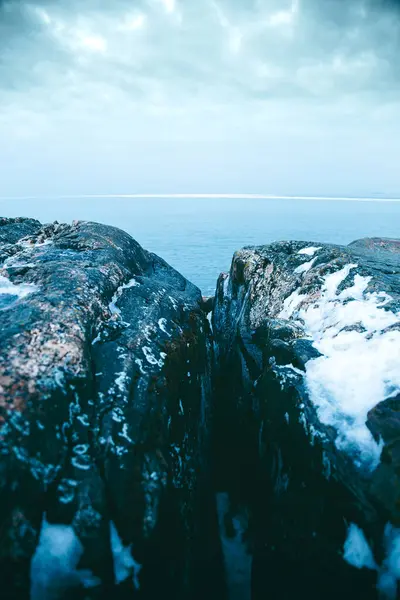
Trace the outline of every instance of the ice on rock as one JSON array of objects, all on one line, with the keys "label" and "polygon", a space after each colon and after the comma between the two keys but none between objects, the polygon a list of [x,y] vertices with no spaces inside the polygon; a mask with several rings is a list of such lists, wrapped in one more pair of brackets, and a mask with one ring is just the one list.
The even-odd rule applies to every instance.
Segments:
[{"label": "ice on rock", "polygon": [[305,381],[312,402],[316,405],[321,422],[335,427],[339,433],[336,442],[337,447],[354,453],[356,462],[366,464],[373,468],[380,462],[381,445],[375,441],[366,425],[368,412],[381,401],[400,393],[400,331],[388,328],[400,322],[400,315],[384,308],[391,299],[387,293],[366,293],[371,278],[355,274],[352,285],[338,294],[338,287],[358,265],[349,263],[341,269],[325,277],[319,298],[310,300],[308,295],[301,294],[298,288],[286,299],[279,317],[298,320],[303,324],[306,333],[313,341],[313,345],[323,356],[307,361]]}]

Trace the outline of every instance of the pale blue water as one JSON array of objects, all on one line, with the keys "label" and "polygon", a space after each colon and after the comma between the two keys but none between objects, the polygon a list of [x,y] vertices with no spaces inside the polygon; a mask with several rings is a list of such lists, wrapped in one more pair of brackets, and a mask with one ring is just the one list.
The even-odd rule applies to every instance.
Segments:
[{"label": "pale blue water", "polygon": [[201,288],[205,295],[213,293],[219,272],[229,269],[233,252],[246,245],[261,244],[279,240],[290,239],[347,244],[354,239],[369,236],[400,237],[400,203],[369,202],[268,199],[128,199],[117,198],[96,199],[71,198],[60,200],[0,200],[0,216],[32,216],[43,222],[56,220],[69,222],[75,219],[92,220],[116,226],[126,230],[146,248],[158,254]]}]

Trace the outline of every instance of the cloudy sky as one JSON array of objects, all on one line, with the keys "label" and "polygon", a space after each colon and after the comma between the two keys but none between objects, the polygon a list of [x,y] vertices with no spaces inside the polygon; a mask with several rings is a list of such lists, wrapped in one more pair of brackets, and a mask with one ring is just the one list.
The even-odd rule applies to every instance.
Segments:
[{"label": "cloudy sky", "polygon": [[0,0],[0,196],[129,193],[248,193],[362,195],[377,193],[400,195],[400,3],[394,0],[113,0]]}]

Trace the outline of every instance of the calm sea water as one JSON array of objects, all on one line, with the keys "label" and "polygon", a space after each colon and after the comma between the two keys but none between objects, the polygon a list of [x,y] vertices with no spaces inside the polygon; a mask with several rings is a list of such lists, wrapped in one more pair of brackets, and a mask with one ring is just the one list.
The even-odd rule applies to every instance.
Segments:
[{"label": "calm sea water", "polygon": [[128,232],[146,248],[158,254],[201,288],[204,295],[213,293],[218,274],[229,269],[233,252],[246,245],[261,244],[279,240],[292,239],[346,244],[357,238],[369,236],[400,237],[400,203],[312,200],[274,199],[203,199],[181,198],[177,199],[81,198],[50,200],[0,200],[0,216],[31,216],[45,223],[55,220],[67,222],[77,219],[92,220],[120,227]]}]

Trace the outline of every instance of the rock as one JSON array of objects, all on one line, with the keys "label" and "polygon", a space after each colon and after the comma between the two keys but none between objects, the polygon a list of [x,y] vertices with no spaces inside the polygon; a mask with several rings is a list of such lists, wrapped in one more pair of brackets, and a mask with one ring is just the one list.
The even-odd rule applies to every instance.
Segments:
[{"label": "rock", "polygon": [[344,598],[396,598],[399,573],[397,549],[400,543],[400,279],[399,240],[360,240],[347,247],[299,242],[285,242],[240,250],[234,256],[230,273],[219,277],[212,323],[215,338],[217,407],[214,458],[222,491],[229,492],[231,503],[250,514],[248,532],[253,554],[252,600],[280,600],[304,596],[312,600]]},{"label": "rock", "polygon": [[33,234],[39,230],[41,226],[40,222],[34,219],[20,217],[16,218],[8,218],[0,217],[0,244],[14,244],[23,238],[24,238]]},{"label": "rock", "polygon": [[212,312],[214,305],[214,297],[204,297],[203,295],[202,300],[202,308],[206,314],[208,314]]},{"label": "rock", "polygon": [[396,253],[400,253],[400,239],[380,238],[363,238],[350,243],[349,246],[353,249],[364,250],[371,250],[375,252],[380,251],[391,252]]},{"label": "rock", "polygon": [[3,256],[0,291],[0,515],[0,586],[3,598],[40,600],[151,597],[187,598],[196,588],[206,594],[207,585],[202,570],[218,545],[213,537],[217,527],[209,480],[209,424],[211,408],[210,382],[212,355],[209,324],[204,313],[200,291],[157,256],[142,249],[128,234],[112,227],[86,222],[40,226],[36,221],[15,219],[1,222],[1,243],[9,249]]}]

